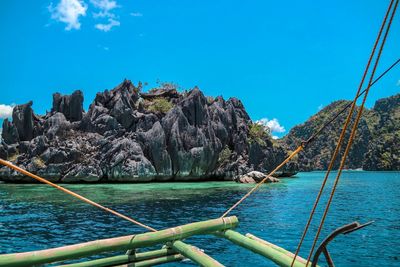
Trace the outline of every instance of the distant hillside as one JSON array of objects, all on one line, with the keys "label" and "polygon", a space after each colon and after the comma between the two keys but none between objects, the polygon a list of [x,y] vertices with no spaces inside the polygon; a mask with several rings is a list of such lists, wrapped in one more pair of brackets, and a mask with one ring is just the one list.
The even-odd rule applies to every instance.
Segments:
[{"label": "distant hillside", "polygon": [[372,131],[372,137],[368,147],[368,151],[363,162],[363,168],[366,170],[400,170],[400,94],[391,97],[378,100],[375,104],[370,118]]},{"label": "distant hillside", "polygon": [[[374,108],[364,110],[363,116],[359,125],[356,138],[346,164],[346,168],[353,169],[362,168],[365,170],[400,170],[400,93],[393,96],[376,101]],[[298,156],[297,161],[299,169],[304,171],[315,170],[325,170],[329,163],[332,154],[334,150],[347,113],[345,113],[334,122],[311,144]],[[288,149],[294,149],[301,141],[306,139],[317,129],[321,126],[324,121],[350,102],[341,100],[334,102],[319,112],[304,123],[293,128],[290,131],[283,139],[279,140],[280,144],[287,146]],[[339,166],[339,162],[335,162],[335,168]],[[347,140],[350,131],[347,131]]]}]

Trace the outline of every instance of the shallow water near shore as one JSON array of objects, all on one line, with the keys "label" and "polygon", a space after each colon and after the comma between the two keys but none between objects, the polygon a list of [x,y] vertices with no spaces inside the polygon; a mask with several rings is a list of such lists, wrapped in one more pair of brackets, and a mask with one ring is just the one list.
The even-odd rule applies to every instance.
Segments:
[{"label": "shallow water near shore", "polygon": [[[43,249],[100,239],[144,232],[141,228],[112,215],[80,202],[72,197],[46,185],[33,184],[0,184],[0,254]],[[329,250],[336,266],[400,266],[400,172],[377,172],[347,171],[343,174],[321,236],[323,238],[336,228],[354,221],[362,223],[374,220],[372,225],[348,235],[340,236],[329,245]],[[206,182],[202,183],[106,184],[68,184],[63,186],[129,216],[157,229],[162,229],[192,222],[216,218],[245,194],[252,186],[228,182]],[[298,173],[296,178],[283,179],[280,183],[265,185],[256,193],[230,214],[238,216],[240,224],[237,230],[244,234],[248,232],[294,252],[323,178],[324,172]],[[188,238],[186,242],[197,246],[226,266],[275,266],[272,262],[224,240],[211,236]],[[321,206],[303,246],[300,256],[307,257],[322,211]],[[168,266],[193,265],[189,262],[168,264]],[[329,191],[334,177],[333,175],[328,185]],[[322,204],[326,203],[327,197],[323,197]]]}]

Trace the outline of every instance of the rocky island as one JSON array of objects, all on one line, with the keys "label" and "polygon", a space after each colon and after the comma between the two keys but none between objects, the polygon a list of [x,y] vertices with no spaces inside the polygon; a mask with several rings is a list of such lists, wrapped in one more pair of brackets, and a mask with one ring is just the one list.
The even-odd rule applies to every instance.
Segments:
[{"label": "rocky island", "polygon": [[[161,87],[143,93],[141,82],[136,86],[128,79],[113,89],[98,93],[86,113],[83,108],[83,93],[79,90],[69,95],[54,94],[51,111],[42,116],[34,113],[31,102],[13,107],[12,121],[5,119],[3,123],[2,140],[0,147],[0,157],[54,182],[72,183],[77,182],[137,182],[170,181],[232,180],[251,171],[268,172],[280,163],[292,149],[310,134],[330,114],[346,102],[342,101],[335,102],[321,111],[304,124],[293,128],[288,135],[279,140],[273,140],[267,129],[251,120],[240,100],[233,98],[226,100],[221,97],[207,97],[197,88],[182,93],[173,88]],[[350,168],[361,168],[375,170],[388,169],[399,170],[399,94],[387,99],[379,100],[373,109],[367,111],[364,120],[360,125],[360,132],[351,157]],[[342,122],[343,117],[293,162],[284,167],[283,173],[293,173],[300,170],[324,169],[337,136],[337,126]],[[7,168],[0,167],[0,181],[11,182],[33,182],[33,180]],[[386,157],[386,161],[382,162],[381,157]]]},{"label": "rocky island", "polygon": [[[279,145],[274,145],[270,136],[260,127],[252,122],[241,101],[235,98],[225,100],[221,97],[213,98],[207,97],[197,88],[181,93],[169,88],[158,88],[146,93],[141,93],[141,84],[135,86],[128,79],[113,89],[98,93],[86,113],[83,109],[83,95],[81,91],[76,91],[71,95],[54,94],[52,109],[44,117],[33,113],[32,102],[14,107],[11,123],[6,119],[3,123],[2,142],[0,149],[0,157],[13,162],[29,171],[56,182],[142,182],[159,181],[216,180],[232,179],[236,176],[254,170],[267,172],[287,156],[287,151]],[[14,182],[32,182],[29,178],[3,167],[0,171],[0,180]]]}]

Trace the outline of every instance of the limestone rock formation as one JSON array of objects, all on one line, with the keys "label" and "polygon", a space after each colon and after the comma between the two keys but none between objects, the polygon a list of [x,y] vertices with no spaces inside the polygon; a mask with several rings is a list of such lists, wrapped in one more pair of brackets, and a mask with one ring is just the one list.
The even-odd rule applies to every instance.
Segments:
[{"label": "limestone rock formation", "polygon": [[84,99],[83,94],[80,90],[76,90],[78,91],[74,91],[71,95],[66,95],[64,96],[58,93],[53,94],[53,105],[51,111],[51,112],[55,113],[58,112],[63,113],[67,120],[68,120],[72,122],[81,120],[83,115],[83,101]]},{"label": "limestone rock formation", "polygon": [[[222,97],[206,98],[198,88],[180,94],[175,88],[162,87],[141,94],[141,84],[135,86],[127,79],[113,89],[98,93],[86,113],[83,109],[83,95],[81,91],[76,91],[71,95],[54,94],[51,112],[43,116],[34,114],[31,107],[32,103],[15,106],[12,122],[5,120],[3,124],[3,142],[0,146],[0,156],[9,160],[24,168],[57,182],[135,182],[205,180],[211,179],[224,180],[231,180],[235,177],[253,170],[268,171],[277,165],[287,154],[283,148],[273,144],[270,136],[266,134],[258,147],[253,141],[251,146],[249,128],[253,124],[239,99],[232,98],[226,101]],[[0,180],[15,182],[28,182],[33,181],[5,168],[0,168]]]},{"label": "limestone rock formation", "polygon": [[19,139],[21,141],[28,141],[32,140],[34,132],[33,111],[31,107],[32,105],[32,101],[31,101],[26,104],[22,105],[18,105],[14,107],[12,115],[13,122],[12,122],[18,133]]},{"label": "limestone rock formation", "polygon": [[2,139],[8,144],[14,144],[18,142],[19,142],[19,137],[17,129],[13,123],[11,123],[7,118],[5,119],[4,119],[2,127]]},{"label": "limestone rock formation", "polygon": [[258,183],[262,181],[263,179],[268,178],[264,181],[267,183],[272,183],[281,181],[277,178],[270,176],[268,176],[265,174],[257,171],[253,171],[248,173],[247,174],[241,175],[235,178],[235,181],[241,183]]}]

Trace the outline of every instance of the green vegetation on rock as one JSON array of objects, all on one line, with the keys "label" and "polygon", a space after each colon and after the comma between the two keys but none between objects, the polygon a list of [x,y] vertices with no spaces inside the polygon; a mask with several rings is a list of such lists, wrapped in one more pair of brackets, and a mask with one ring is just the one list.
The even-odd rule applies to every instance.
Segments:
[{"label": "green vegetation on rock", "polygon": [[14,162],[16,161],[19,155],[19,153],[16,153],[12,155],[7,158],[7,161]]},{"label": "green vegetation on rock", "polygon": [[231,149],[227,146],[225,146],[221,151],[219,154],[219,158],[218,161],[219,163],[223,163],[224,162],[230,158],[232,153]]},{"label": "green vegetation on rock", "polygon": [[267,137],[268,139],[270,134],[268,128],[267,128],[262,125],[257,123],[253,123],[249,125],[249,142],[255,142],[261,145],[266,145],[266,142],[265,140]]},{"label": "green vegetation on rock", "polygon": [[38,168],[45,168],[46,166],[45,162],[39,157],[34,157],[32,160],[33,164]]},{"label": "green vegetation on rock", "polygon": [[149,102],[148,110],[152,112],[157,112],[166,113],[171,109],[173,108],[173,104],[166,99],[164,98],[155,98],[150,104]]}]

